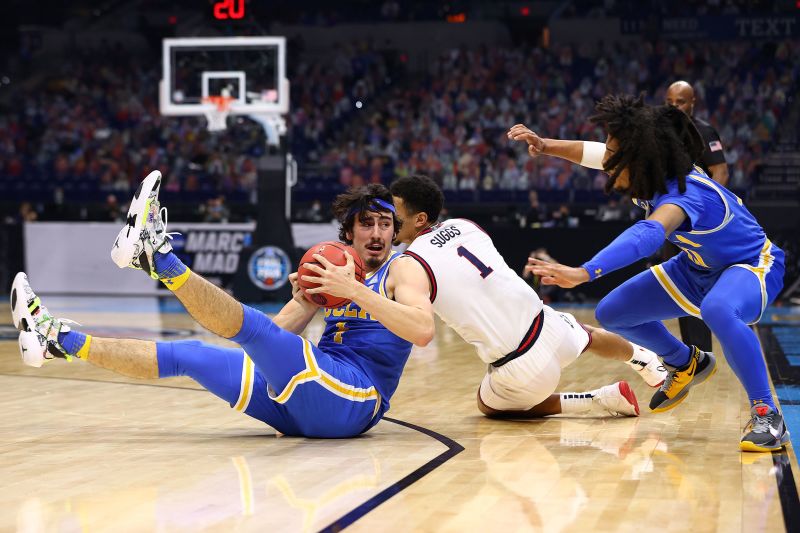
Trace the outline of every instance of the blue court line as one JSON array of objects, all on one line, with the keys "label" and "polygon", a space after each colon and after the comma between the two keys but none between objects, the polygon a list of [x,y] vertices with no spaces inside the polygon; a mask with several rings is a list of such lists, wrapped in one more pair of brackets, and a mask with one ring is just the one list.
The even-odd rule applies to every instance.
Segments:
[{"label": "blue court line", "polygon": [[[800,387],[791,385],[781,385],[775,387],[777,397],[780,403],[784,422],[790,433],[792,444],[795,450],[799,450],[800,440]],[[779,343],[789,364],[793,366],[800,366],[800,355],[796,355],[800,346],[800,328],[796,327],[774,326],[772,331]]]},{"label": "blue court line", "polygon": [[800,402],[800,387],[788,385],[780,385],[775,387],[776,393],[780,400],[787,400],[793,402]]},{"label": "blue court line", "polygon": [[783,324],[790,322],[798,323],[798,317],[800,317],[800,306],[783,306],[781,307],[769,306],[765,311],[760,322],[759,323],[764,325]]},{"label": "blue court line", "polygon": [[[77,312],[112,312],[116,314],[127,313],[153,313],[158,312],[166,314],[184,314],[186,310],[177,298],[171,296],[161,297],[154,296],[150,297],[95,297],[81,298],[57,296],[46,296],[45,301],[51,310],[55,310],[61,315]],[[248,303],[249,306],[270,314],[277,313],[283,307],[284,303],[261,302],[259,303]]]},{"label": "blue court line", "polygon": [[[159,298],[159,312],[169,314],[176,313],[186,313],[186,311],[182,304],[175,298]],[[247,305],[268,314],[273,314],[278,313],[284,304],[281,303],[265,302],[259,303],[248,303]]]},{"label": "blue court line", "polygon": [[[761,323],[771,324],[771,331],[788,363],[793,367],[800,366],[800,323],[800,307],[793,306],[791,307],[769,307],[765,312]],[[791,442],[796,452],[800,449],[800,385],[790,381],[789,383],[775,385],[775,391],[786,426],[790,433]],[[795,510],[792,521],[796,523],[799,519]],[[784,508],[785,518],[789,519]]]},{"label": "blue court line", "polygon": [[247,305],[268,314],[276,314],[282,309],[285,304],[279,303],[253,303]]},{"label": "blue court line", "polygon": [[784,521],[785,531],[800,531],[800,499],[792,470],[788,452],[784,450],[780,453],[772,453],[772,457]]},{"label": "blue court line", "polygon": [[781,403],[780,407],[782,416],[784,417],[784,422],[790,433],[790,439],[796,455],[800,452],[800,401],[794,405],[782,402],[781,394],[778,394],[778,398]]},{"label": "blue court line", "polygon": [[[800,388],[783,386],[781,387],[776,387],[776,392],[780,406],[781,413],[784,418],[784,422],[790,433],[790,439],[795,450],[800,452]],[[779,392],[779,388],[784,390]]]},{"label": "blue court line", "polygon": [[[798,505],[798,494],[787,452],[773,453],[773,460],[778,471],[778,486],[786,531],[800,531],[800,505]],[[796,454],[800,448],[800,392],[800,385],[792,383],[790,384],[775,385],[775,391],[781,410],[785,425],[790,434],[790,440]],[[800,344],[800,327],[794,326],[789,327],[773,325],[772,332],[790,365],[795,366],[800,365],[800,355],[796,355]],[[784,313],[778,317],[773,314],[770,318],[781,318],[772,323],[785,323],[798,317],[797,308],[793,308],[790,313]]]},{"label": "blue court line", "polygon": [[116,314],[123,313],[150,313],[158,311],[158,298],[154,296],[150,297],[130,296],[78,296],[50,295],[41,296],[43,301],[51,311],[55,311],[58,316],[63,316],[67,313],[82,312],[112,312]]}]

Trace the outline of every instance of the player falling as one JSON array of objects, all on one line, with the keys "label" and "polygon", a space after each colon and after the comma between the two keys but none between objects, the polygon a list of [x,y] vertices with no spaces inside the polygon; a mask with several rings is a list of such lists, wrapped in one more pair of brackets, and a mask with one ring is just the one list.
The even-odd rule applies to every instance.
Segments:
[{"label": "player falling", "polygon": [[418,261],[428,276],[430,297],[435,312],[465,340],[475,347],[479,356],[488,366],[478,392],[478,407],[487,416],[525,418],[587,412],[597,405],[624,415],[639,415],[633,390],[623,381],[592,391],[580,393],[555,393],[563,369],[588,349],[601,356],[626,362],[651,386],[658,387],[667,375],[653,352],[632,344],[618,335],[578,323],[571,314],[556,311],[544,304],[535,291],[507,265],[488,235],[473,222],[461,218],[437,222],[443,203],[443,193],[429,177],[414,176],[397,180],[390,186],[398,214],[403,223],[396,241],[410,244],[405,253]]},{"label": "player falling", "polygon": [[527,143],[529,155],[548,154],[607,172],[606,190],[629,194],[646,213],[646,219],[637,222],[582,266],[574,268],[531,259],[529,268],[546,283],[571,288],[652,255],[667,239],[684,252],[634,277],[612,291],[598,305],[596,313],[599,323],[657,352],[670,372],[666,381],[651,399],[650,408],[655,411],[671,410],[685,400],[691,388],[706,381],[717,369],[714,355],[683,343],[666,329],[661,320],[689,315],[702,318],[719,340],[726,358],[747,393],[751,407],[751,418],[740,440],[741,451],[778,451],[790,442],[789,433],[772,396],[767,370],[758,339],[750,325],[756,323],[783,288],[784,252],[769,240],[761,226],[736,195],[711,179],[695,163],[702,155],[706,145],[689,116],[675,107],[645,105],[641,96],[607,95],[598,104],[592,121],[603,125],[609,134],[605,143],[542,138],[520,123],[509,130],[508,138]]}]

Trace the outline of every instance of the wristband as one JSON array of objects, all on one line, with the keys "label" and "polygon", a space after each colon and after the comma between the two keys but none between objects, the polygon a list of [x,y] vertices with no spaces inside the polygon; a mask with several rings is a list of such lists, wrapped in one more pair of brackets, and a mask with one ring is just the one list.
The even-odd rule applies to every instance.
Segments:
[{"label": "wristband", "polygon": [[586,167],[601,170],[603,170],[603,159],[605,154],[606,148],[605,144],[603,143],[588,141],[583,141],[583,153],[580,165]]}]

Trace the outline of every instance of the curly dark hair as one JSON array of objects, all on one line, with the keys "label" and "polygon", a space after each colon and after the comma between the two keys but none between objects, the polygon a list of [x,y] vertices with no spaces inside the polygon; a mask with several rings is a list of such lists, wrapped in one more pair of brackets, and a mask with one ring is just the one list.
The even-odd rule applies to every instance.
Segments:
[{"label": "curly dark hair", "polygon": [[[392,205],[392,196],[388,189],[382,184],[370,184],[363,186],[351,188],[336,197],[332,206],[332,212],[339,222],[339,239],[349,245],[353,243],[352,239],[348,239],[347,232],[352,234],[356,216],[361,220],[365,219],[367,211],[391,212],[373,201],[378,199]],[[393,211],[392,215],[395,237],[401,226],[401,222]]]},{"label": "curly dark hair", "polygon": [[605,162],[604,169],[610,176],[605,187],[607,193],[611,192],[618,177],[625,168],[629,169],[630,184],[626,192],[636,199],[649,200],[657,193],[667,193],[666,184],[669,179],[677,179],[680,192],[685,192],[686,175],[691,171],[695,161],[700,161],[705,145],[701,135],[689,116],[677,108],[670,106],[646,106],[642,95],[635,97],[627,95],[607,95],[595,105],[597,113],[589,118],[592,122],[604,125],[608,134],[619,141],[619,149]]},{"label": "curly dark hair", "polygon": [[443,207],[444,199],[443,193],[439,187],[432,179],[424,175],[419,174],[411,176],[400,178],[394,181],[390,186],[392,195],[403,199],[405,206],[414,213],[418,213],[423,212],[427,214],[428,220],[432,223],[437,221]]}]

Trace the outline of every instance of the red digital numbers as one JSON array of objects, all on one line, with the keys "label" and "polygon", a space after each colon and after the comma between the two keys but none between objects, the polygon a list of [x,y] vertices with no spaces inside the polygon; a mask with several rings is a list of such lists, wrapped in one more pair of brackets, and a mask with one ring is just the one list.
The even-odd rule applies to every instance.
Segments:
[{"label": "red digital numbers", "polygon": [[240,19],[244,17],[245,9],[244,0],[224,0],[217,2],[214,6],[214,17],[219,20],[232,19]]}]

